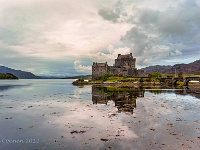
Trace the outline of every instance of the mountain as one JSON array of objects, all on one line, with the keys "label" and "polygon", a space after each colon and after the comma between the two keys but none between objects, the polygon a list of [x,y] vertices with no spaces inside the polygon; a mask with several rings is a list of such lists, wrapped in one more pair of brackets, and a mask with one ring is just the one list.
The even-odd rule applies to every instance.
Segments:
[{"label": "mountain", "polygon": [[40,79],[40,77],[36,76],[32,73],[31,72],[27,72],[19,70],[15,70],[4,66],[0,66],[0,73],[5,73],[3,74],[10,73],[16,76],[20,79]]},{"label": "mountain", "polygon": [[169,74],[174,74],[176,69],[177,74],[179,72],[181,72],[185,74],[200,74],[200,60],[197,60],[193,62],[188,64],[177,64],[173,66],[163,66],[159,65],[146,67],[147,68],[141,68],[143,69],[145,73],[157,72]]}]

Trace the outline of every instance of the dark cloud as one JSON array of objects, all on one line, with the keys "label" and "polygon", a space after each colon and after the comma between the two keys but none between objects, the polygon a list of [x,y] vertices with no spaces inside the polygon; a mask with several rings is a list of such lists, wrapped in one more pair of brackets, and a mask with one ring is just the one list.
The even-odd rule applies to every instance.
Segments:
[{"label": "dark cloud", "polygon": [[[109,18],[104,17],[104,19],[114,22],[117,21],[131,24],[134,26],[122,36],[121,40],[126,46],[130,48],[133,53],[138,59],[138,65],[145,66],[156,62],[161,64],[163,60],[171,59],[169,58],[172,57],[177,60],[182,58],[182,55],[187,55],[191,57],[190,53],[191,49],[193,51],[195,60],[199,55],[200,58],[200,51],[199,53],[200,44],[196,44],[200,39],[200,6],[196,2],[198,1],[185,0],[187,1],[180,2],[175,6],[171,6],[164,9],[154,9],[146,7],[138,7],[132,3],[128,3],[132,6],[131,12],[126,10],[128,15],[125,17],[121,16],[123,12],[124,14],[124,10],[118,11],[117,16],[118,17],[110,15]],[[106,9],[104,9],[104,14],[109,14],[109,11],[106,13]],[[115,7],[112,7],[112,11],[116,9]],[[131,6],[129,6],[123,6],[127,8]]]}]

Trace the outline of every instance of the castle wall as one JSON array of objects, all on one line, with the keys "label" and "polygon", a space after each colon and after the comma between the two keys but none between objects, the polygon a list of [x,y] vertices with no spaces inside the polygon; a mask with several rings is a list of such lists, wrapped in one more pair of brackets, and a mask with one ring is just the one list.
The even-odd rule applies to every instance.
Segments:
[{"label": "castle wall", "polygon": [[137,69],[137,76],[140,77],[144,77],[144,70],[139,69],[138,71]]},{"label": "castle wall", "polygon": [[107,73],[108,73],[108,67],[107,63],[95,63],[94,61],[92,68],[92,79],[95,80],[99,78]]},{"label": "castle wall", "polygon": [[137,77],[137,69],[135,67],[134,69],[130,68],[128,70],[128,76],[133,77]]}]

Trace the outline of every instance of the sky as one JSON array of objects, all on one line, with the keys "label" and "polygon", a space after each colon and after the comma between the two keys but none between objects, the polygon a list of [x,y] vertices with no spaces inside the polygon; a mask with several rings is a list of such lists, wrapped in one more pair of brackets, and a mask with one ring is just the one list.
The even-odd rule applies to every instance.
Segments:
[{"label": "sky", "polygon": [[179,63],[189,63],[194,61],[200,59],[200,0],[112,0],[34,0],[0,0],[0,64],[12,68],[20,70],[29,71],[36,75],[45,76],[68,76],[86,74],[91,74],[91,66],[93,62],[108,62],[109,65],[113,65],[118,54],[124,54],[133,53],[133,57],[136,58],[136,67],[141,68],[156,65],[173,65]]}]

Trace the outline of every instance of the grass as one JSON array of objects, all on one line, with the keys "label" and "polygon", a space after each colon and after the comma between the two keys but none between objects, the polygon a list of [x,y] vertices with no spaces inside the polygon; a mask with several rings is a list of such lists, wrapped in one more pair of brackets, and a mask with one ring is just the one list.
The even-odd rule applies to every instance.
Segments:
[{"label": "grass", "polygon": [[[141,78],[137,78],[127,77],[123,77],[114,76],[110,77],[105,81],[104,82],[140,82],[141,81]],[[143,81],[146,82],[159,82],[159,79],[153,78],[142,78]],[[102,82],[104,81],[102,80],[98,79],[100,80],[94,80],[97,82]]]}]

